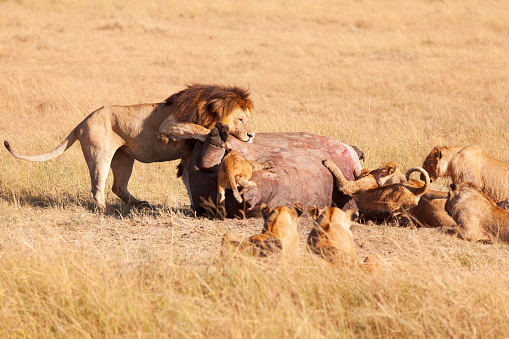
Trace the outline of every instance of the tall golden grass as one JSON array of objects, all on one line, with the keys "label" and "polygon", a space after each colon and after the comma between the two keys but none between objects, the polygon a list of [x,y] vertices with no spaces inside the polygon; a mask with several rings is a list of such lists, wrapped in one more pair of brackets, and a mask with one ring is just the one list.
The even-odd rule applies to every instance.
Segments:
[{"label": "tall golden grass", "polygon": [[[290,1],[145,1],[21,0],[0,2],[0,136],[24,154],[42,153],[54,148],[87,114],[104,105],[159,102],[190,83],[232,84],[249,87],[256,107],[255,123],[258,131],[308,131],[318,133],[358,146],[366,153],[366,168],[393,160],[403,169],[420,164],[433,146],[478,144],[496,159],[508,160],[509,86],[509,3],[504,1]],[[106,198],[123,211],[117,218],[96,214],[90,201],[88,171],[77,144],[56,160],[44,163],[30,163],[14,160],[5,150],[0,153],[0,337],[455,337],[504,337],[509,333],[508,246],[472,244],[427,230],[403,229],[386,225],[356,225],[353,229],[360,257],[376,251],[390,263],[385,271],[370,276],[354,268],[332,267],[307,254],[297,263],[281,263],[276,260],[261,261],[243,257],[223,258],[218,255],[221,234],[230,229],[247,237],[261,228],[261,220],[218,221],[193,218],[183,184],[175,176],[175,163],[135,164],[129,191],[154,205],[153,211],[131,211],[110,192]],[[310,220],[303,216],[299,229],[304,238],[310,228]],[[434,188],[445,189],[446,182],[441,180]]]}]

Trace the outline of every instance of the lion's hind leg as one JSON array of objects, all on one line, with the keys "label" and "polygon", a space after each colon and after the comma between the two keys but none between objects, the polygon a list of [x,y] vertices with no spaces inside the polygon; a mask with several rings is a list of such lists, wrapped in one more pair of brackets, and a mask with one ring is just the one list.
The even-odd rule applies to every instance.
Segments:
[{"label": "lion's hind leg", "polygon": [[[98,209],[108,214],[112,214],[116,211],[112,206],[107,203],[105,199],[105,190],[106,182],[111,162],[113,157],[114,151],[110,149],[98,149],[95,147],[90,146],[93,142],[84,142],[80,140],[83,152],[89,171],[91,179],[91,190],[92,198],[95,202]],[[103,144],[109,144],[106,140]]]},{"label": "lion's hind leg", "polygon": [[[250,181],[249,178],[243,177],[241,176],[236,178],[237,185],[244,188],[249,187],[257,187],[257,185],[254,181]],[[237,187],[232,187],[233,192],[236,199],[240,204],[243,200],[243,199],[239,192]]]},{"label": "lion's hind leg", "polygon": [[133,163],[134,165],[134,159],[126,154],[122,149],[118,149],[115,153],[113,157],[110,165],[113,175],[113,181],[112,190],[123,202],[137,207],[141,205],[148,205],[147,201],[141,201],[132,196],[128,190],[128,182],[132,173]]}]

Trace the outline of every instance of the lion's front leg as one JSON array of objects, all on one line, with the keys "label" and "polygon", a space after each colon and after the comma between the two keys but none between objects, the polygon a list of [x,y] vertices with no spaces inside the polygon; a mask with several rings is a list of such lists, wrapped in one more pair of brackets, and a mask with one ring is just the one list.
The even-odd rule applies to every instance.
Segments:
[{"label": "lion's front leg", "polygon": [[196,139],[204,142],[207,135],[210,133],[209,129],[199,125],[191,123],[185,123],[177,121],[175,117],[171,116],[164,120],[160,126],[157,135],[160,141],[166,144],[171,141],[179,141],[189,139]]}]

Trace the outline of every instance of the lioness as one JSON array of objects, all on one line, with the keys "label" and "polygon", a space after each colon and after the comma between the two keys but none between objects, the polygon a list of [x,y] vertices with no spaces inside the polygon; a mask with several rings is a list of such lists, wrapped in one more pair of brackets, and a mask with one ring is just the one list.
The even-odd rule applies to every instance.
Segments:
[{"label": "lioness", "polygon": [[[309,234],[307,241],[307,248],[311,251],[321,256],[325,259],[334,264],[357,265],[359,262],[355,252],[355,245],[352,233],[350,229],[353,221],[359,216],[358,212],[352,209],[344,211],[336,207],[328,207],[321,209],[314,206],[308,206],[308,213],[314,222],[313,228]],[[382,261],[375,253],[365,258],[363,267],[368,270],[371,271],[381,268]]]},{"label": "lioness", "polygon": [[497,160],[488,156],[477,146],[458,147],[436,146],[424,160],[423,167],[429,174],[431,181],[441,177],[450,177],[453,183],[458,184],[464,182],[473,182],[484,193],[493,199],[499,205],[509,198],[509,163]]},{"label": "lioness", "polygon": [[103,107],[93,112],[80,123],[58,147],[48,153],[34,156],[27,156],[15,153],[6,140],[3,144],[13,156],[19,159],[31,161],[44,161],[52,159],[62,154],[78,139],[90,172],[92,197],[99,210],[111,213],[115,211],[105,200],[104,190],[109,168],[111,167],[114,180],[112,190],[122,201],[137,206],[143,203],[132,196],[128,191],[127,186],[135,160],[146,163],[166,161],[181,159],[184,163],[189,158],[195,139],[203,140],[218,121],[229,125],[230,133],[242,141],[251,142],[255,134],[251,124],[253,105],[247,90],[236,87],[229,87],[213,85],[192,85],[166,99],[163,103],[145,104],[129,106],[113,106]]},{"label": "lioness", "polygon": [[261,204],[261,210],[264,221],[264,225],[261,233],[250,237],[247,241],[237,241],[231,232],[228,232],[223,236],[222,247],[232,247],[249,254],[262,257],[281,252],[284,255],[298,255],[298,250],[299,236],[297,230],[298,219],[303,212],[303,205],[297,202],[290,207],[284,206],[280,206],[273,209],[266,204]]},{"label": "lioness", "polygon": [[509,211],[499,207],[495,203],[492,199],[478,189],[476,183],[467,182],[457,184],[451,184],[445,208],[458,225],[452,228],[444,228],[444,230],[452,230],[463,238],[468,240],[475,241],[492,242],[498,240],[505,243],[509,243]]},{"label": "lioness", "polygon": [[[368,188],[363,187],[357,190],[352,189],[351,181],[348,181],[343,175],[340,169],[331,161],[325,160],[324,164],[332,173],[336,181],[338,188],[344,193],[353,197],[362,215],[367,218],[372,218],[376,219],[390,217],[393,219],[397,216],[401,214],[405,215],[409,209],[411,209],[417,205],[422,194],[426,193],[430,184],[430,180],[426,171],[419,167],[410,168],[406,173],[406,182]],[[421,187],[417,187],[413,184],[408,182],[410,174],[418,170],[425,178],[425,184]]]}]

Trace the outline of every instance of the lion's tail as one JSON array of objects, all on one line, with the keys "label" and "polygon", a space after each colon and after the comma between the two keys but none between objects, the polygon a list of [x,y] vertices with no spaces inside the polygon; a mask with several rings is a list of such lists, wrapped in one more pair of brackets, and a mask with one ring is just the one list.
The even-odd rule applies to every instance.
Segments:
[{"label": "lion's tail", "polygon": [[409,169],[406,173],[406,180],[408,181],[410,177],[411,173],[418,171],[419,172],[424,176],[425,181],[425,185],[421,187],[412,189],[414,195],[419,196],[423,194],[428,190],[431,183],[430,178],[426,170],[425,170],[421,167],[414,167]]},{"label": "lion's tail", "polygon": [[36,162],[40,162],[50,160],[55,158],[59,156],[67,150],[71,146],[72,146],[77,139],[78,135],[78,126],[62,141],[63,142],[51,151],[47,153],[39,155],[29,156],[20,154],[14,151],[7,140],[4,140],[4,145],[9,152],[16,158],[23,160]]},{"label": "lion's tail", "polygon": [[330,159],[327,159],[323,161],[323,165],[331,172],[336,182],[336,183],[340,190],[344,185],[348,183],[348,181],[344,176],[342,172],[336,164]]}]

